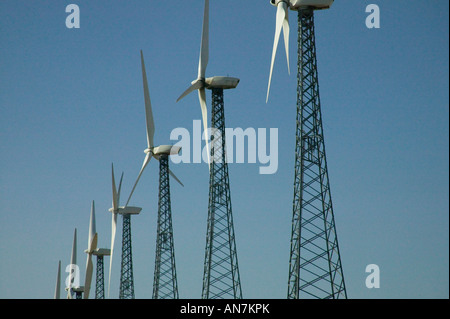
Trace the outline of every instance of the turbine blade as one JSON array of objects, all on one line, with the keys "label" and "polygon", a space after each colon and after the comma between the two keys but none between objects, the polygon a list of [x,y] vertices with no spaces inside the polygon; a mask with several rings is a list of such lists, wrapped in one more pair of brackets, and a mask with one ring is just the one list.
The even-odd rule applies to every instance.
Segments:
[{"label": "turbine blade", "polygon": [[[266,101],[266,103],[267,103],[269,95],[274,63],[275,58],[282,27],[283,29],[283,24],[286,24],[284,20],[287,18],[287,4],[284,2],[279,2],[278,6],[277,7],[276,20],[276,24],[274,40],[272,55],[271,62],[269,79],[268,86]],[[285,30],[285,40],[289,32]],[[288,50],[287,53],[288,55]]]},{"label": "turbine blade", "polygon": [[113,256],[115,237],[116,233],[117,219],[117,213],[115,212],[113,212],[112,217],[112,225],[111,238],[110,257],[109,277],[108,286],[108,298],[110,294],[111,280],[111,276],[112,268]]},{"label": "turbine blade", "polygon": [[90,252],[91,252],[97,248],[97,239],[96,232],[95,213],[95,204],[93,200],[92,204],[91,209],[90,223],[89,228],[88,250]]},{"label": "turbine blade", "polygon": [[112,163],[112,191],[113,195],[112,202],[112,207],[114,211],[118,209],[118,199],[116,186],[114,174],[114,167]]},{"label": "turbine blade", "polygon": [[183,183],[179,180],[173,172],[169,169],[169,173],[180,185],[184,187]]},{"label": "turbine blade", "polygon": [[202,33],[199,62],[198,75],[198,79],[204,79],[209,57],[209,0],[205,0],[204,11],[203,23],[202,28]]},{"label": "turbine blade", "polygon": [[59,261],[58,266],[57,278],[56,283],[55,290],[54,299],[60,299],[60,295],[61,279],[61,261]]},{"label": "turbine blade", "polygon": [[202,118],[204,129],[204,133],[206,145],[208,162],[208,166],[210,167],[210,155],[209,146],[208,131],[207,116],[206,97],[205,90],[206,89],[202,88],[198,90],[198,92],[199,100],[201,108],[202,114]]},{"label": "turbine blade", "polygon": [[283,29],[285,48],[287,61],[288,73],[290,76],[290,72],[289,53],[289,35],[290,31],[288,13],[289,11],[286,7],[285,13],[285,17],[283,20]]},{"label": "turbine blade", "polygon": [[191,86],[183,92],[177,100],[176,102],[177,102],[193,91],[196,90],[197,90],[204,86],[203,85],[202,81],[198,80],[194,80],[196,81],[193,81]]},{"label": "turbine blade", "polygon": [[92,278],[93,268],[92,258],[92,254],[90,253],[89,252],[87,256],[86,269],[85,277],[84,292],[84,299],[89,299],[89,296]]},{"label": "turbine blade", "polygon": [[125,207],[129,205],[128,204],[132,196],[140,178],[145,168],[150,161],[152,156],[152,152],[151,151],[147,153],[145,158],[141,169],[139,173],[136,181],[134,185],[126,203]]},{"label": "turbine blade", "polygon": [[77,230],[75,227],[73,242],[71,258],[71,264],[74,265],[76,264],[76,259],[77,241]]},{"label": "turbine blade", "polygon": [[153,115],[151,106],[151,102],[149,93],[148,84],[146,73],[144,60],[142,50],[141,51],[141,60],[142,70],[143,82],[144,94],[145,104],[146,122],[147,136],[148,148],[153,148],[154,145],[154,141],[153,141],[155,129]]},{"label": "turbine blade", "polygon": [[117,210],[120,202],[120,197],[122,184],[123,178],[124,173],[122,171],[121,177],[119,182],[119,186],[117,194]]}]

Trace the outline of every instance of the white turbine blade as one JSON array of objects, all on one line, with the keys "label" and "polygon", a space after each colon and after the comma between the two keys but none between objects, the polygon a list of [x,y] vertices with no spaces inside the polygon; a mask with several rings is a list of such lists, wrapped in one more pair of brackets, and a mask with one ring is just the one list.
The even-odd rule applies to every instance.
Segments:
[{"label": "white turbine blade", "polygon": [[200,53],[199,61],[198,76],[199,79],[204,79],[209,57],[209,0],[205,0],[204,11],[203,23],[202,28],[202,33]]},{"label": "white turbine blade", "polygon": [[58,266],[57,278],[56,283],[55,290],[54,299],[60,299],[60,295],[61,277],[61,261],[59,261]]},{"label": "white turbine blade", "polygon": [[85,278],[84,291],[84,299],[89,299],[89,296],[91,284],[93,270],[92,255],[91,253],[88,253],[87,257],[86,268]]},{"label": "white turbine blade", "polygon": [[111,238],[110,257],[109,279],[108,286],[108,296],[109,298],[111,283],[111,276],[112,266],[113,256],[115,237],[116,233],[117,219],[117,213],[114,211],[112,215],[112,225]]},{"label": "white turbine blade", "polygon": [[[274,40],[272,55],[270,70],[269,80],[267,93],[266,102],[267,103],[269,95],[270,90],[271,80],[276,53],[280,35],[281,34],[281,30],[283,27],[283,25],[288,26],[288,22],[285,22],[285,19],[287,19],[287,4],[284,2],[279,2],[278,6],[277,7],[276,20],[276,24]],[[289,31],[287,30],[288,31],[284,31],[285,36],[285,40],[286,40],[286,36],[288,36]],[[288,51],[286,53],[288,56]]]},{"label": "white turbine blade", "polygon": [[89,228],[88,250],[90,252],[91,252],[97,248],[97,236],[96,232],[95,213],[95,204],[93,200],[92,204],[91,209],[90,223]]},{"label": "white turbine blade", "polygon": [[114,211],[117,210],[118,206],[117,190],[116,187],[114,173],[114,168],[112,163],[112,190],[113,196],[112,203],[112,207]]},{"label": "white turbine blade", "polygon": [[183,92],[177,100],[176,102],[177,102],[193,91],[201,88],[204,86],[203,82],[199,80],[194,80],[196,81],[193,81],[191,86]]},{"label": "white turbine blade", "polygon": [[206,99],[206,95],[205,90],[206,89],[202,88],[198,90],[198,94],[202,113],[202,119],[204,128],[204,132],[206,145],[208,162],[208,166],[210,167],[210,159],[209,146],[208,131],[207,116]]},{"label": "white turbine blade", "polygon": [[183,183],[179,180],[173,172],[169,169],[169,173],[180,185],[184,187]]},{"label": "white turbine blade", "polygon": [[144,94],[145,104],[146,122],[147,136],[148,148],[152,148],[154,145],[154,141],[153,141],[155,129],[153,115],[151,106],[151,102],[149,93],[148,84],[146,73],[144,60],[142,50],[141,51],[141,60],[142,70],[143,82]]},{"label": "white turbine blade", "polygon": [[140,179],[143,172],[145,168],[150,161],[152,156],[152,152],[151,151],[147,153],[145,158],[141,169],[139,173],[136,181],[134,185],[127,201],[125,207],[129,205],[128,204],[138,183],[139,179]]},{"label": "white turbine blade", "polygon": [[71,264],[74,265],[76,264],[76,259],[77,241],[77,230],[75,227],[74,236],[72,249],[71,260]]},{"label": "white turbine blade", "polygon": [[289,33],[290,31],[288,13],[289,11],[286,6],[285,13],[285,17],[283,20],[283,27],[284,39],[286,55],[287,61],[288,73],[290,76],[290,72],[289,53]]},{"label": "white turbine blade", "polygon": [[121,177],[119,183],[119,185],[117,193],[117,210],[120,202],[120,197],[122,184],[123,178],[124,173],[122,171]]}]

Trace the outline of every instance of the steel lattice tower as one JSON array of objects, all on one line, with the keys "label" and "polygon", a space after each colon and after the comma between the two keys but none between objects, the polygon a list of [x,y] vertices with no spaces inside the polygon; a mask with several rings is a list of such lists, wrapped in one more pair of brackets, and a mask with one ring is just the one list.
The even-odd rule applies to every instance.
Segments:
[{"label": "steel lattice tower", "polygon": [[132,256],[131,228],[131,218],[130,214],[122,214],[123,218],[122,250],[121,271],[119,299],[135,299],[134,288]]},{"label": "steel lattice tower", "polygon": [[155,267],[153,289],[153,299],[179,299],[176,272],[172,221],[169,177],[169,171],[168,154],[162,154],[159,159],[160,165],[159,188],[158,217],[156,249]]},{"label": "steel lattice tower", "polygon": [[328,175],[322,123],[317,69],[314,24],[314,9],[298,9],[298,79],[296,133],[295,170],[293,212],[289,271],[288,298],[347,298],[336,232]]},{"label": "steel lattice tower", "polygon": [[104,260],[103,255],[98,255],[97,257],[96,272],[96,282],[95,299],[103,299],[105,298],[104,289]]},{"label": "steel lattice tower", "polygon": [[225,143],[225,123],[223,93],[223,88],[212,88],[212,120],[211,127],[216,130],[211,138],[211,156],[208,213],[206,245],[203,282],[202,298],[205,299],[242,299],[242,294],[236,248],[230,193],[228,169],[226,160]]}]

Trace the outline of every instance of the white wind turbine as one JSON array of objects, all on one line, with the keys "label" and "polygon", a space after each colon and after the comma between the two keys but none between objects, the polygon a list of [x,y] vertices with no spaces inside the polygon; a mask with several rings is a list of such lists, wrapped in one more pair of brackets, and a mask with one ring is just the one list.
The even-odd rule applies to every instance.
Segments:
[{"label": "white wind turbine", "polygon": [[112,164],[112,206],[109,210],[112,214],[112,228],[111,237],[110,260],[109,277],[108,292],[108,296],[110,292],[111,280],[112,267],[113,255],[115,238],[117,225],[117,214],[128,214],[130,215],[135,214],[139,214],[142,208],[138,207],[125,206],[119,206],[121,186],[123,177],[123,172],[120,179],[118,191],[117,191],[114,174],[114,168]]},{"label": "white wind turbine", "polygon": [[[157,161],[162,154],[175,155],[179,153],[182,148],[178,146],[166,145],[154,146],[154,138],[155,128],[152,110],[147,78],[142,50],[140,51],[141,57],[141,63],[143,82],[144,95],[145,107],[146,121],[147,141],[147,148],[143,151],[147,154],[144,159],[143,164],[125,206],[127,206],[129,202],[145,168],[150,161],[153,156]],[[169,173],[180,185],[184,186],[181,182],[169,168]]]},{"label": "white wind turbine", "polygon": [[202,115],[202,119],[204,128],[204,132],[208,157],[208,164],[210,164],[210,155],[208,141],[209,141],[207,129],[207,116],[206,99],[205,88],[216,88],[231,89],[236,87],[240,81],[238,78],[219,76],[205,78],[206,69],[209,58],[209,0],[205,0],[204,11],[204,15],[202,29],[202,34],[197,79],[191,82],[191,86],[183,92],[177,100],[178,101],[193,91],[198,90],[199,99]]}]

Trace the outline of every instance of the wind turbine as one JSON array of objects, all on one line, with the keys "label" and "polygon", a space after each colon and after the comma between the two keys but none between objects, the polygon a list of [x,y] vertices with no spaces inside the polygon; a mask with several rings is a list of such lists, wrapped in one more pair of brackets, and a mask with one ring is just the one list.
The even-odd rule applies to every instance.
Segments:
[{"label": "wind turbine", "polygon": [[211,162],[208,141],[209,141],[207,119],[207,110],[205,89],[211,89],[215,88],[222,89],[235,89],[240,80],[237,78],[232,77],[216,76],[205,78],[206,70],[209,58],[209,0],[205,0],[201,43],[197,79],[193,80],[190,87],[183,92],[177,100],[177,102],[190,93],[198,89],[198,94],[202,115],[202,120],[204,128],[204,135],[208,157],[209,166]]},{"label": "wind turbine", "polygon": [[288,39],[289,33],[288,8],[298,12],[298,55],[296,137],[294,191],[289,269],[288,292],[288,298],[292,299],[305,298],[347,298],[345,284],[339,250],[329,183],[322,123],[317,67],[315,39],[314,16],[314,11],[329,8],[334,0],[270,0],[271,4],[277,7],[275,35],[270,70],[269,81],[266,102],[268,98],[273,66],[279,38],[282,28],[284,32],[286,54],[288,59]]},{"label": "wind turbine", "polygon": [[88,248],[85,252],[87,255],[86,269],[84,291],[84,299],[88,299],[90,291],[93,271],[92,255],[97,256],[96,279],[96,289],[95,293],[96,299],[104,299],[104,277],[103,258],[110,255],[110,249],[101,248],[97,248],[98,237],[98,233],[96,232],[95,215],[95,204],[93,200],[92,203],[89,229]]},{"label": "wind turbine", "polygon": [[[206,69],[209,57],[209,0],[205,0],[199,62],[197,79],[192,82],[190,87],[179,97],[178,101],[194,90],[198,90],[199,101],[201,107],[205,137],[208,155],[208,162],[210,171],[207,238],[205,253],[202,299],[230,298],[241,299],[242,294],[238,264],[232,213],[228,169],[226,158],[225,135],[225,123],[223,89],[235,89],[240,80],[232,77],[217,76],[205,78]],[[218,136],[213,135],[212,139],[211,162],[208,144],[206,99],[205,94],[205,89],[212,89],[212,113],[211,127],[222,133]]]},{"label": "wind turbine", "polygon": [[155,267],[153,289],[153,299],[165,299],[167,298],[178,299],[178,289],[176,273],[171,207],[170,192],[169,175],[173,177],[178,183],[183,186],[179,179],[170,171],[169,166],[168,157],[179,153],[182,147],[168,145],[154,146],[154,138],[155,128],[146,72],[144,59],[142,49],[141,52],[141,62],[145,108],[146,120],[147,142],[146,156],[136,181],[127,202],[129,202],[136,186],[145,168],[153,156],[160,164],[159,183],[158,220],[157,233]]},{"label": "wind turbine", "polygon": [[[130,216],[139,214],[143,208],[128,206],[119,206],[121,188],[123,177],[123,173],[121,174],[118,191],[116,187],[113,163],[112,165],[112,206],[109,210],[112,214],[112,223],[111,242],[110,261],[108,295],[110,294],[112,267],[114,246],[117,224],[117,215],[120,214],[123,216],[122,249],[121,283],[119,298],[134,298],[134,287],[132,269],[131,242],[131,231]],[[126,266],[126,273],[124,277],[124,266]]]}]

